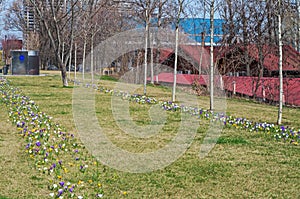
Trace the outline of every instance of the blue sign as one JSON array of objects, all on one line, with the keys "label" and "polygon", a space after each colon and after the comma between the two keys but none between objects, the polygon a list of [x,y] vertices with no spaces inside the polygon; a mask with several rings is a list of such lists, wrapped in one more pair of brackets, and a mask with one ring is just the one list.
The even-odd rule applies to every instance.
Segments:
[{"label": "blue sign", "polygon": [[20,61],[24,61],[25,60],[25,56],[24,55],[20,55],[19,58]]}]

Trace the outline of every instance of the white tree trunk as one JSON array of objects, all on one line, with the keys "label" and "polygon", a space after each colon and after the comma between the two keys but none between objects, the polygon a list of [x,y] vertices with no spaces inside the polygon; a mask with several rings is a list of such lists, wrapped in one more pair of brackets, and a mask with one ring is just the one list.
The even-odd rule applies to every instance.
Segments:
[{"label": "white tree trunk", "polygon": [[211,0],[210,15],[210,50],[210,110],[214,110],[214,64],[213,53],[214,49],[213,47],[214,29],[214,0]]},{"label": "white tree trunk", "polygon": [[278,33],[279,51],[279,64],[278,62],[279,68],[279,102],[278,117],[278,121],[277,122],[279,126],[282,122],[282,118],[283,100],[283,81],[282,64],[282,38],[281,33],[282,35],[281,18],[281,14],[280,10],[281,2],[280,0],[278,2],[279,6],[278,23]]},{"label": "white tree trunk", "polygon": [[177,73],[178,57],[178,51],[179,35],[179,30],[178,23],[176,29],[175,45],[175,56],[174,71],[173,89],[172,92],[172,101],[175,102],[176,100],[176,91],[177,77]]},{"label": "white tree trunk", "polygon": [[149,31],[148,33],[149,28],[148,15],[148,11],[146,8],[146,21],[145,36],[145,47],[144,62],[144,95],[146,95],[147,91],[147,62],[148,46],[148,39]]},{"label": "white tree trunk", "polygon": [[86,54],[86,48],[87,44],[86,40],[86,36],[85,36],[83,48],[83,55],[82,68],[83,66],[82,71],[82,77],[84,81],[85,78],[85,68]]},{"label": "white tree trunk", "polygon": [[139,69],[140,65],[139,67],[140,63],[140,52],[138,55],[136,69],[135,83],[138,84],[139,84],[139,76],[140,70]]},{"label": "white tree trunk", "polygon": [[151,84],[154,84],[154,62],[153,64],[154,58],[153,52],[154,38],[152,34],[151,35],[150,39],[152,42],[152,46],[150,43],[151,57],[151,64],[150,62],[151,66],[150,64],[151,70]]},{"label": "white tree trunk", "polygon": [[92,84],[94,81],[94,34],[92,34],[91,41],[91,74]]},{"label": "white tree trunk", "polygon": [[178,11],[176,21],[175,44],[175,55],[174,72],[173,82],[172,97],[172,101],[175,102],[176,100],[176,94],[177,76],[177,71],[178,59],[178,55],[179,37],[179,30],[180,16],[183,10],[183,6],[184,0],[178,0]]},{"label": "white tree trunk", "polygon": [[76,81],[76,77],[77,73],[76,75],[77,69],[77,43],[75,43],[74,56],[74,60],[75,58],[74,62],[75,68],[74,74],[74,78]]},{"label": "white tree trunk", "polygon": [[71,43],[69,55],[69,63],[68,76],[69,80],[71,77],[70,76],[72,61],[72,57],[73,43],[73,39],[71,39]]}]

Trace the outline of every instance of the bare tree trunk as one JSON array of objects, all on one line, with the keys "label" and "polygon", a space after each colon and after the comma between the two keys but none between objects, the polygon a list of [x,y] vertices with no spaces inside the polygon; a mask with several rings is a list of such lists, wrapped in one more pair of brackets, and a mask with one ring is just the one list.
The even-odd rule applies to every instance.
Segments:
[{"label": "bare tree trunk", "polygon": [[62,48],[61,59],[64,60],[64,50],[65,52],[64,46],[64,42],[62,42]]},{"label": "bare tree trunk", "polygon": [[94,81],[94,33],[92,33],[91,40],[91,74],[92,84]]},{"label": "bare tree trunk", "polygon": [[[148,19],[146,19],[145,37],[145,47],[144,62],[144,95],[146,95],[147,91],[147,62],[148,46],[148,39],[149,31],[148,33],[149,27]],[[148,16],[148,10],[146,10],[146,16]]]},{"label": "bare tree trunk", "polygon": [[139,73],[140,69],[139,71],[140,63],[141,52],[138,53],[137,61],[136,70],[135,83],[138,84],[139,84]]},{"label": "bare tree trunk", "polygon": [[277,121],[278,125],[281,125],[282,121],[282,117],[283,101],[283,82],[282,65],[282,38],[281,33],[282,35],[281,18],[281,1],[279,0],[278,2],[279,6],[278,23],[278,32],[279,50],[279,64],[278,62],[279,68],[279,104],[278,115],[278,119]]},{"label": "bare tree trunk", "polygon": [[66,75],[66,67],[64,66],[63,68],[61,65],[61,73],[63,85],[65,87],[69,86],[68,85],[68,83]]},{"label": "bare tree trunk", "polygon": [[151,84],[154,84],[154,67],[153,60],[154,62],[153,53],[153,48],[154,38],[151,32],[151,37],[150,38],[152,42],[152,46],[150,42],[151,59],[151,64],[150,62],[151,66],[150,64],[151,72]]},{"label": "bare tree trunk", "polygon": [[172,101],[175,102],[176,98],[176,92],[177,76],[177,72],[178,56],[178,51],[179,35],[179,28],[177,23],[176,30],[175,45],[175,56],[174,71],[173,89],[172,96]]},{"label": "bare tree trunk", "polygon": [[66,67],[63,61],[60,56],[60,51],[56,51],[56,57],[58,60],[58,62],[60,66],[62,81],[64,87],[67,87],[68,86],[68,82],[67,77]]},{"label": "bare tree trunk", "polygon": [[203,31],[201,34],[201,41],[202,39],[201,44],[201,49],[200,54],[199,67],[198,71],[199,75],[199,81],[202,73],[202,67],[203,55],[205,44],[205,34]]},{"label": "bare tree trunk", "polygon": [[[263,41],[259,40],[259,44],[257,44],[258,54],[258,76],[255,87],[254,86],[253,97],[255,100],[257,97],[257,92],[259,87],[261,83],[261,79],[263,78],[264,72],[264,61],[266,52],[264,52],[263,46],[264,45],[260,43]],[[259,37],[261,38],[260,35]]]},{"label": "bare tree trunk", "polygon": [[74,56],[74,60],[75,58],[74,63],[75,67],[74,74],[74,79],[76,80],[77,66],[77,43],[75,42]]},{"label": "bare tree trunk", "polygon": [[69,80],[71,77],[70,76],[72,61],[72,56],[73,42],[73,38],[71,38],[71,44],[69,56],[69,63],[68,76]]},{"label": "bare tree trunk", "polygon": [[[72,62],[72,51],[73,47],[74,35],[73,25],[74,21],[74,9],[70,10],[72,11],[71,26],[71,41],[70,45],[69,60],[69,79],[71,78],[70,75],[71,68]],[[71,5],[73,6],[73,0],[71,1]],[[65,3],[65,8],[67,9],[66,5]],[[66,10],[65,11],[66,13]]]},{"label": "bare tree trunk", "polygon": [[[162,8],[164,3],[160,0],[159,0],[158,9],[157,24],[157,31],[155,35],[156,39],[156,61],[157,65],[159,63],[160,55],[160,40],[158,35],[159,33],[159,31],[161,27],[162,21],[161,22],[162,14],[163,14],[162,11],[163,11]],[[166,2],[165,0],[164,2]]]},{"label": "bare tree trunk", "polygon": [[234,24],[235,22],[234,17],[233,4],[232,0],[227,0],[227,4],[229,13],[229,34],[227,42],[230,44],[232,44],[236,34],[234,30]]},{"label": "bare tree trunk", "polygon": [[[200,57],[199,64],[199,68],[198,73],[199,71],[199,80],[200,82],[200,78],[202,73],[202,69],[203,55],[204,50],[205,46],[205,32],[203,32],[206,30],[202,30],[204,31],[201,33],[201,46]],[[203,19],[205,19],[206,13],[206,6],[204,1],[203,10],[204,8],[203,13]]]},{"label": "bare tree trunk", "polygon": [[210,15],[210,50],[210,110],[214,110],[214,63],[213,54],[214,46],[213,48],[214,28],[214,0],[211,0]]},{"label": "bare tree trunk", "polygon": [[178,55],[179,37],[179,30],[180,16],[183,8],[183,4],[184,0],[178,0],[178,10],[176,22],[176,30],[175,35],[176,33],[175,40],[175,58],[173,80],[172,98],[172,101],[175,102],[176,100],[176,93],[177,75],[177,71],[178,59]]},{"label": "bare tree trunk", "polygon": [[242,25],[243,39],[243,44],[245,53],[244,54],[244,61],[246,65],[246,74],[247,76],[251,76],[250,61],[248,49],[249,45],[249,41],[247,28],[247,19],[246,14],[244,1],[242,1],[241,10]]},{"label": "bare tree trunk", "polygon": [[86,35],[85,33],[84,43],[83,48],[83,54],[82,69],[82,77],[84,81],[85,77],[85,68],[86,54],[86,49],[87,43],[86,39],[87,41]]}]

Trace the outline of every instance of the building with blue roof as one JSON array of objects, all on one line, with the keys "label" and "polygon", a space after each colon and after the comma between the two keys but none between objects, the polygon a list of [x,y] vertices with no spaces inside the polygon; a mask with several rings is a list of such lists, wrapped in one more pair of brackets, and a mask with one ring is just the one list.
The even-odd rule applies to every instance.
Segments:
[{"label": "building with blue roof", "polygon": [[[204,36],[204,44],[206,45],[210,45],[210,19],[200,18],[181,18],[179,23],[180,31],[188,35],[192,42],[199,43],[203,43],[202,38]],[[214,40],[214,45],[218,45],[222,41],[224,34],[223,28],[224,26],[225,20],[221,19],[214,19],[214,35],[213,42]],[[151,27],[155,27],[157,23],[157,19],[156,18],[152,18],[151,23]],[[143,28],[146,26],[143,24],[139,24],[139,22],[136,26],[136,28]],[[170,25],[172,29],[175,30],[175,25],[174,23]],[[202,32],[204,34],[202,37]]]}]

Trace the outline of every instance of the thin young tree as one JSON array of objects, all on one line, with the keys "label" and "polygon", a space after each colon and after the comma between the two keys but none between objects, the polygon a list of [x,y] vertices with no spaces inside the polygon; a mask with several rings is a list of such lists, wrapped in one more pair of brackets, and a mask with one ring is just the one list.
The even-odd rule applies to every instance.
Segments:
[{"label": "thin young tree", "polygon": [[278,0],[278,12],[279,10],[278,17],[278,38],[279,46],[279,64],[278,62],[279,70],[279,104],[278,115],[278,119],[277,121],[278,125],[281,125],[282,121],[282,117],[283,101],[283,80],[282,65],[282,61],[283,57],[282,48],[283,43],[282,42],[282,30],[281,13],[281,0]]},{"label": "thin young tree", "polygon": [[[188,5],[188,9],[189,13],[193,19],[193,25],[192,30],[193,28],[193,33],[195,36],[195,45],[199,46],[198,50],[199,54],[198,74],[199,74],[198,78],[200,79],[202,72],[203,58],[205,43],[205,35],[208,30],[206,30],[206,28],[205,24],[197,23],[197,21],[200,17],[204,21],[206,17],[206,9],[207,11],[206,5],[206,1],[198,0],[199,1],[194,1],[194,3]],[[199,37],[200,35],[201,41],[200,46],[198,42],[199,41],[197,37]],[[200,31],[201,29],[201,33]]]},{"label": "thin young tree", "polygon": [[147,91],[147,76],[148,60],[147,55],[148,57],[148,53],[149,37],[149,28],[151,17],[150,9],[151,3],[151,1],[149,0],[146,1],[145,18],[145,37],[144,58],[144,95],[146,95]]},{"label": "thin young tree", "polygon": [[134,18],[137,22],[139,24],[142,22],[145,26],[144,33],[145,37],[144,54],[144,76],[143,80],[144,90],[144,95],[146,95],[147,91],[147,81],[148,61],[148,52],[150,40],[149,26],[150,26],[152,16],[157,6],[158,2],[159,1],[153,0],[136,0],[134,1],[133,2]]},{"label": "thin young tree", "polygon": [[[71,32],[70,36],[71,35],[70,47],[69,54],[69,60],[68,75],[69,79],[71,79],[70,73],[72,64],[72,52],[73,48],[74,36],[74,28],[73,30],[74,22],[74,9],[72,9],[71,12],[71,26],[70,28]],[[67,10],[66,0],[64,2],[64,11],[66,14]],[[71,5],[73,5],[73,0],[71,0]]]},{"label": "thin young tree", "polygon": [[[64,58],[64,61],[61,56],[62,52],[62,45],[63,39],[68,31],[63,31],[67,28],[72,26],[73,20],[72,20],[74,12],[72,12],[77,2],[69,1],[68,2],[70,6],[69,10],[65,13],[62,7],[61,2],[55,1],[49,1],[45,3],[41,1],[32,0],[28,0],[32,5],[35,12],[35,15],[39,21],[40,28],[44,29],[46,31],[48,38],[55,53],[56,60],[57,60],[60,67],[63,86],[68,86],[68,82],[66,74],[66,66],[65,62],[68,58],[68,56]],[[69,37],[71,37],[70,33],[73,31],[69,31]],[[69,52],[70,48],[66,50]]]},{"label": "thin young tree", "polygon": [[214,48],[213,44],[214,40],[214,11],[215,7],[214,2],[215,4],[214,0],[211,0],[210,5],[210,85],[209,83],[210,89],[210,110],[214,110],[214,56],[213,58],[214,54],[213,55]]},{"label": "thin young tree", "polygon": [[185,0],[178,0],[178,7],[176,19],[175,26],[175,60],[174,64],[173,81],[172,97],[172,101],[175,102],[176,100],[176,93],[177,77],[177,73],[178,55],[179,37],[179,33],[180,17],[183,12],[183,7]]},{"label": "thin young tree", "polygon": [[[153,62],[155,58],[155,63],[159,63],[160,56],[161,52],[161,44],[160,37],[158,36],[160,31],[162,27],[164,27],[168,26],[170,22],[173,17],[174,3],[172,0],[159,0],[156,8],[157,12],[156,14],[155,12],[156,18],[156,31],[154,34],[153,41],[153,45],[155,45],[155,51],[153,49],[152,52],[153,53],[155,52],[155,57],[153,60]],[[155,70],[154,70],[153,65],[152,63],[151,66],[151,82],[153,85],[154,81],[154,71],[157,73],[157,72],[161,72],[156,67]],[[155,39],[155,43],[154,41]]]}]

